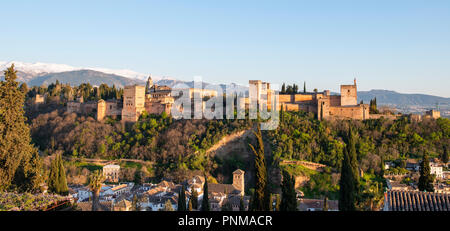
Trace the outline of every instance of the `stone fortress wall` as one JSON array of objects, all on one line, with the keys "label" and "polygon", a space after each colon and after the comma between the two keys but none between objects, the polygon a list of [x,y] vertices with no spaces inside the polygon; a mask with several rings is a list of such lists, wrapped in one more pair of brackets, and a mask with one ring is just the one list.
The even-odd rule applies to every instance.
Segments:
[{"label": "stone fortress wall", "polygon": [[[102,100],[90,102],[84,102],[82,98],[67,103],[67,111],[85,114],[95,114],[96,118],[101,121],[106,117],[113,117],[121,116],[123,122],[136,122],[144,111],[150,114],[161,114],[164,112],[169,115],[171,111],[175,99],[172,95],[172,89],[167,86],[159,86],[153,83],[151,77],[149,77],[146,86],[125,86],[124,91],[123,100]],[[302,111],[314,113],[319,120],[328,119],[353,119],[357,120],[376,119],[383,117],[389,119],[395,119],[400,115],[369,114],[369,104],[361,104],[357,102],[357,85],[355,79],[353,85],[340,85],[340,95],[331,95],[329,90],[291,94],[278,94],[279,101],[276,106],[278,110],[293,111]],[[249,97],[241,99],[240,105],[248,109],[250,104],[259,105],[259,110],[265,105],[270,111],[272,96],[276,92],[270,88],[270,83],[259,80],[249,80],[249,90],[255,90],[249,93]],[[201,98],[218,96],[218,92],[214,90],[189,88],[179,90],[187,90],[192,101],[194,95],[200,95]],[[439,111],[432,110],[426,113],[425,118],[440,118]],[[203,111],[206,102],[203,101]]]},{"label": "stone fortress wall", "polygon": [[[317,115],[317,119],[355,119],[362,120],[370,118],[369,111],[369,105],[365,104],[358,104],[357,99],[357,89],[356,80],[354,80],[354,85],[341,85],[341,95],[330,95],[330,91],[326,90],[322,92],[311,92],[291,94],[280,94],[279,97],[278,110],[281,110],[281,106],[285,111],[300,111],[311,112]],[[258,89],[260,89],[259,82],[252,79],[248,84],[253,85]],[[267,89],[266,91],[271,93],[266,95],[258,93],[257,97],[268,97],[273,94],[273,90]],[[255,99],[260,102],[261,98]]]}]

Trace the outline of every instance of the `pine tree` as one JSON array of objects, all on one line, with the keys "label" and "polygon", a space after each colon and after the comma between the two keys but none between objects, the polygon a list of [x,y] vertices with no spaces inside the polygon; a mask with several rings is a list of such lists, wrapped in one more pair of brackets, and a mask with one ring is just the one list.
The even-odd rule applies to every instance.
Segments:
[{"label": "pine tree", "polygon": [[208,195],[208,184],[206,174],[205,177],[205,181],[203,191],[203,197],[202,202],[201,211],[210,211],[210,207]]},{"label": "pine tree", "polygon": [[352,211],[356,210],[356,205],[358,196],[359,186],[359,171],[357,159],[356,155],[355,140],[351,127],[350,126],[349,132],[347,138],[347,144],[344,150],[344,158],[342,163],[341,172],[340,184],[339,203],[339,211]]},{"label": "pine tree", "polygon": [[295,189],[295,178],[290,175],[287,171],[283,171],[283,178],[281,187],[282,189],[282,193],[281,200],[279,208],[280,211],[296,211],[297,209],[297,201]]},{"label": "pine tree", "polygon": [[178,200],[178,211],[186,211],[186,200],[185,189],[184,184],[180,190]]},{"label": "pine tree", "polygon": [[192,189],[192,191],[189,201],[192,201],[192,208],[197,210],[198,208],[198,194],[196,190]]},{"label": "pine tree", "polygon": [[253,205],[252,207],[253,211],[267,211],[269,208],[269,200],[270,196],[266,194],[269,194],[267,179],[267,173],[265,160],[264,153],[264,145],[260,128],[259,124],[257,124],[257,132],[253,132],[257,139],[257,149],[251,144],[249,144],[250,147],[255,156],[254,165],[255,163],[255,173],[256,171],[255,178],[255,190],[253,200]]},{"label": "pine tree", "polygon": [[430,169],[430,165],[429,161],[428,154],[425,153],[423,156],[422,163],[421,161],[420,168],[420,175],[418,185],[419,190],[421,191],[434,192],[434,185],[433,187],[434,178],[432,174],[431,176]]},{"label": "pine tree", "polygon": [[16,81],[17,75],[13,65],[4,72],[4,81],[0,81],[0,191],[9,190],[34,192],[38,191],[39,186],[42,182],[42,163],[38,154],[38,150],[31,144],[31,139],[29,126],[25,123],[26,119],[24,115],[24,106],[25,94],[20,90]]}]

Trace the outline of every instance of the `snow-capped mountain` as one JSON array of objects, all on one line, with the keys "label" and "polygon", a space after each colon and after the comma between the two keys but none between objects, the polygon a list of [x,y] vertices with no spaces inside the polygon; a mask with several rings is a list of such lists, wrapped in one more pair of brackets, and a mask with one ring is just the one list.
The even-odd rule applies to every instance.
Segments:
[{"label": "snow-capped mountain", "polygon": [[[9,67],[14,63],[16,70],[28,76],[22,80],[26,81],[33,77],[45,74],[52,73],[56,73],[73,71],[82,70],[90,70],[121,76],[128,78],[142,80],[147,80],[149,74],[145,74],[130,70],[124,69],[112,69],[97,67],[74,67],[69,65],[63,64],[44,63],[40,62],[33,63],[29,63],[17,61],[4,62],[0,61],[0,70],[4,70]],[[173,78],[167,77],[153,76],[152,74],[152,78],[157,81],[163,79],[171,79]]]},{"label": "snow-capped mountain", "polygon": [[38,75],[42,73],[53,73],[70,71],[77,70],[77,68],[67,65],[63,64],[59,64],[41,63],[40,62],[34,63],[26,63],[17,61],[5,62],[1,62],[0,60],[0,70],[4,70],[9,67],[13,64],[15,65],[15,69],[19,71],[24,72],[31,75]]},{"label": "snow-capped mountain", "polygon": [[[90,83],[94,85],[99,85],[104,83],[110,85],[114,85],[121,87],[131,84],[138,84],[145,85],[149,75],[126,69],[113,69],[94,67],[76,67],[64,64],[42,63],[43,62],[30,63],[15,61],[5,62],[0,61],[0,71],[4,70],[14,64],[15,68],[18,72],[17,77],[19,82],[24,82],[31,86],[49,85],[57,80],[63,83],[67,83],[75,86],[84,83]],[[179,84],[183,84],[189,87],[194,87],[193,81],[181,81],[171,77],[150,75],[154,82],[159,85],[164,85],[174,87]],[[244,92],[248,91],[248,87],[238,85],[233,83],[229,84],[213,84],[204,82],[202,87],[215,89],[219,87],[223,89],[231,89],[240,92]],[[0,72],[0,80],[4,73]]]}]

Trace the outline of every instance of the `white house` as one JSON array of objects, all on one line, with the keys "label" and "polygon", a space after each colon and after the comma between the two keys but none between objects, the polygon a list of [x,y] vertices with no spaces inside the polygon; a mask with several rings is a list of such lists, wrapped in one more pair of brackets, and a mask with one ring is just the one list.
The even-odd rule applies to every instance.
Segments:
[{"label": "white house", "polygon": [[431,162],[430,165],[430,173],[435,175],[437,179],[442,179],[444,175],[443,172],[443,168],[439,164]]}]

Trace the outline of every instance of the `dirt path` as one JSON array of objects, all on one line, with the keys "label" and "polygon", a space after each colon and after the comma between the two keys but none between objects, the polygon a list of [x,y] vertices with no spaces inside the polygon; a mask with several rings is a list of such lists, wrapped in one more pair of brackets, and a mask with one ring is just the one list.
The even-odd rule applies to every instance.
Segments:
[{"label": "dirt path", "polygon": [[[253,135],[252,133],[252,129],[247,129],[249,130],[240,131],[224,137],[218,142],[206,151],[207,156],[208,155],[212,155],[213,156],[217,154],[219,155],[228,153],[234,148],[241,142],[251,135]],[[237,145],[229,145],[233,143]]]},{"label": "dirt path", "polygon": [[146,165],[150,163],[151,162],[135,159],[126,159],[108,160],[103,159],[85,158],[66,157],[62,157],[68,160],[82,161],[84,162],[91,163],[103,166],[105,165],[112,164],[117,164],[123,161],[128,162],[132,162],[139,163],[143,165]]}]

